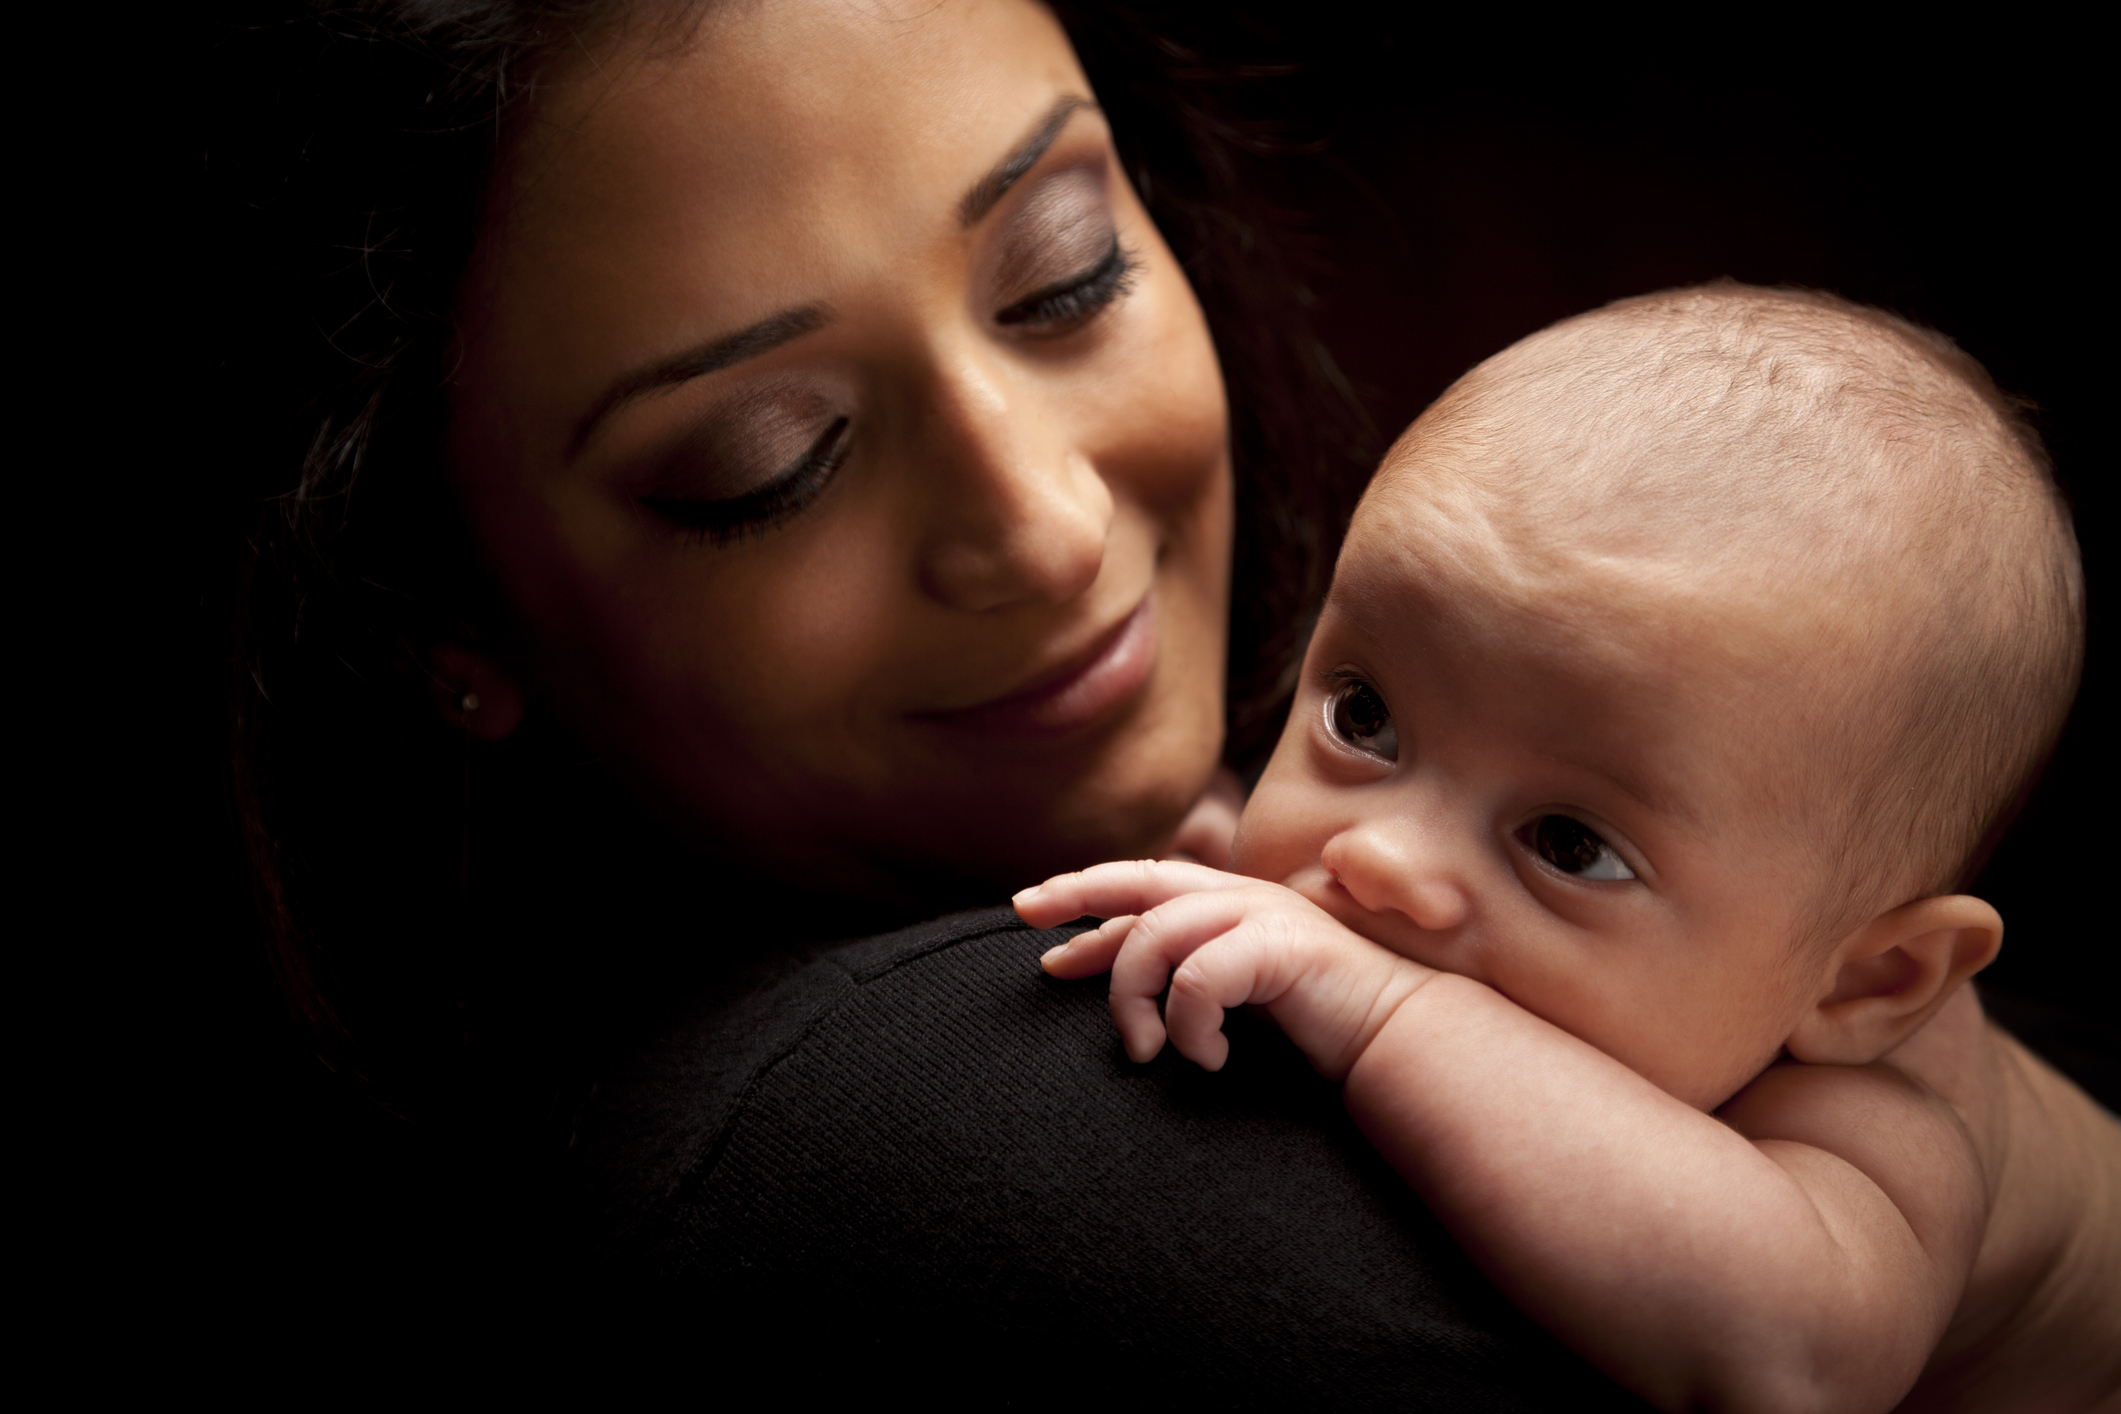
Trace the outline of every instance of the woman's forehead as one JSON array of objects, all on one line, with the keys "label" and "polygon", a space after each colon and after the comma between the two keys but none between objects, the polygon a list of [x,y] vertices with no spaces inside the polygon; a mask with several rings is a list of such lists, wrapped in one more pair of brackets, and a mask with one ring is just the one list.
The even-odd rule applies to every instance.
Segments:
[{"label": "woman's forehead", "polygon": [[495,212],[508,237],[578,250],[589,240],[685,238],[693,242],[749,241],[782,253],[856,233],[835,228],[856,221],[865,245],[887,244],[894,225],[911,222],[926,230],[951,223],[956,199],[1064,92],[1089,93],[1065,35],[1049,14],[1026,0],[981,0],[921,6],[819,3],[714,6],[677,46],[666,32],[639,23],[551,75],[503,171]]},{"label": "woman's forehead", "polygon": [[[617,374],[793,310],[919,304],[961,288],[970,239],[963,202],[1069,98],[1090,95],[1067,38],[1048,12],[1026,0],[972,0],[919,7],[799,3],[717,6],[677,45],[668,31],[637,24],[551,76],[496,182],[484,230],[459,297],[459,400],[508,390],[510,436],[556,446]],[[1070,121],[1058,145],[1107,140],[1095,113]]]}]

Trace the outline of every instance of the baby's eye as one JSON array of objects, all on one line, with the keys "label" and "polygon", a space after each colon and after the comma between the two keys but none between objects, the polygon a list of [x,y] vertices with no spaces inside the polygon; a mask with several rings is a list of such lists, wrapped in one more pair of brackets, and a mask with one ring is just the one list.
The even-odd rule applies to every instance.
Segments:
[{"label": "baby's eye", "polygon": [[1396,729],[1389,709],[1379,693],[1370,684],[1350,680],[1337,688],[1327,702],[1327,720],[1329,729],[1335,736],[1365,752],[1389,760],[1396,760],[1398,746]]},{"label": "baby's eye", "polygon": [[1590,880],[1608,881],[1634,879],[1636,875],[1613,847],[1593,830],[1569,816],[1549,813],[1524,827],[1521,836],[1528,847],[1563,873]]}]

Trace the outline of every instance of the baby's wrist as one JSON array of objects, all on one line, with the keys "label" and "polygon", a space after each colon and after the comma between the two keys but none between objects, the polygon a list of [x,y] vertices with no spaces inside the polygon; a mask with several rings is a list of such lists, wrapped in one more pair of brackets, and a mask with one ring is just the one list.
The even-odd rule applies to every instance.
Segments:
[{"label": "baby's wrist", "polygon": [[[1431,1027],[1421,1014],[1440,1000],[1448,1006],[1449,983],[1471,981],[1406,959],[1398,959],[1402,966],[1396,969],[1392,988],[1380,996],[1374,1020],[1351,1051],[1341,1082],[1356,1087],[1365,1072],[1393,1070],[1408,1048],[1418,1047]],[[1431,986],[1445,980],[1445,987]]]},{"label": "baby's wrist", "polygon": [[1376,990],[1367,1012],[1337,1056],[1332,1058],[1312,1057],[1320,1070],[1331,1078],[1345,1083],[1351,1080],[1356,1069],[1393,1027],[1393,1023],[1410,1001],[1443,973],[1393,954],[1387,973]]}]

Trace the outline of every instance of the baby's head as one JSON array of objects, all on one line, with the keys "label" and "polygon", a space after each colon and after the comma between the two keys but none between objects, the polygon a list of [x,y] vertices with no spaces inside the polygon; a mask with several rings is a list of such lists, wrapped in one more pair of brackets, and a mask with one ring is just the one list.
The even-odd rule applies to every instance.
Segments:
[{"label": "baby's head", "polygon": [[2082,594],[2074,538],[2037,441],[1979,367],[1938,335],[1827,296],[1724,284],[1621,302],[1525,339],[1462,378],[1399,439],[1354,518],[1285,735],[1239,829],[1237,867],[1296,887],[1362,933],[1426,963],[1480,978],[1697,1105],[1716,1105],[1787,1046],[1799,1059],[1859,1063],[1891,1049],[1994,952],[2002,927],[1985,903],[1955,895],[2043,761],[2072,699],[2081,656]]}]

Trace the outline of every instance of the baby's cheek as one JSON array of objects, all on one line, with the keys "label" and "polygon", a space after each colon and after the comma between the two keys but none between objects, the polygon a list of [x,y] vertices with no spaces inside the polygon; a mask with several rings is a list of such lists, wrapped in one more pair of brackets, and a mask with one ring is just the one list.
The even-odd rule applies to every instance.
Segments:
[{"label": "baby's cheek", "polygon": [[1324,843],[1308,825],[1301,799],[1290,799],[1290,792],[1275,789],[1270,775],[1255,791],[1241,814],[1232,847],[1231,871],[1276,882],[1294,884],[1296,876],[1316,866]]},{"label": "baby's cheek", "polygon": [[1268,852],[1268,842],[1264,837],[1265,832],[1254,824],[1254,816],[1249,807],[1240,816],[1232,842],[1230,867],[1231,871],[1261,878],[1274,878],[1274,874],[1252,866],[1252,861],[1266,859]]},{"label": "baby's cheek", "polygon": [[1685,1024],[1669,1025],[1650,1048],[1648,1064],[1635,1067],[1668,1092],[1707,1113],[1714,1110],[1775,1060],[1788,1031],[1765,1017],[1772,1010],[1757,993],[1747,1000],[1700,1008]]}]

